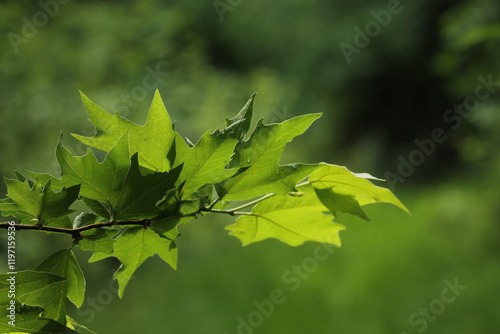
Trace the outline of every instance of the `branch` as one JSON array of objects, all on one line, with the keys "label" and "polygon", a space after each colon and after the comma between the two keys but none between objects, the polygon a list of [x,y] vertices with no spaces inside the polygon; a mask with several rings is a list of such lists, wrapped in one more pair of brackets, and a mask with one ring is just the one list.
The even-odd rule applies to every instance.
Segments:
[{"label": "branch", "polygon": [[[141,225],[145,227],[151,224],[154,220],[146,219],[137,220],[117,222],[105,221],[107,222],[96,223],[88,225],[73,229],[56,227],[52,226],[46,226],[23,224],[14,224],[13,227],[17,230],[36,230],[40,231],[60,233],[69,234],[73,236],[73,238],[79,239],[83,238],[81,232],[88,230],[93,229],[109,226]],[[11,226],[8,222],[6,223],[0,223],[0,228],[6,229]]]},{"label": "branch", "polygon": [[[160,219],[164,219],[165,217],[154,219],[142,219],[127,221],[121,221],[115,222],[109,221],[91,224],[87,225],[77,228],[72,229],[50,226],[44,226],[41,224],[17,224],[11,225],[7,222],[0,223],[0,229],[7,229],[12,226],[17,230],[36,230],[40,231],[60,233],[69,234],[76,238],[82,239],[81,232],[88,230],[93,229],[104,227],[115,226],[140,225],[140,226],[147,227],[155,221]],[[181,218],[197,216],[202,210],[201,209],[197,211],[192,213],[181,215],[173,216],[170,218]]]},{"label": "branch", "polygon": [[[50,226],[44,226],[40,224],[14,224],[13,227],[17,230],[33,230],[66,234],[70,234],[75,239],[80,241],[83,237],[82,232],[93,229],[112,226],[118,226],[137,225],[147,227],[157,219],[139,219],[141,220],[123,221],[115,222],[109,221],[91,224],[74,229]],[[208,207],[204,207],[195,212],[178,216],[181,217],[195,217],[202,212],[207,212],[227,214],[232,216],[239,215],[254,215],[251,213],[237,211],[239,210],[255,204],[275,195],[273,194],[269,194],[253,201],[229,210],[225,210],[213,209],[212,206]],[[7,229],[12,226],[7,222],[0,223],[0,229]]]}]

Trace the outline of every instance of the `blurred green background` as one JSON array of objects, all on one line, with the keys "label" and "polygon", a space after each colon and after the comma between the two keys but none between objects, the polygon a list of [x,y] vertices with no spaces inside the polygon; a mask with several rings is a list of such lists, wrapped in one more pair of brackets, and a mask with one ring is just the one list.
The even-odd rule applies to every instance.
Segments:
[{"label": "blurred green background", "polygon": [[[256,114],[271,123],[305,113],[323,112],[323,117],[304,135],[287,147],[282,163],[327,161],[381,177],[399,174],[401,160],[413,159],[418,165],[403,182],[391,182],[397,196],[410,208],[412,217],[386,204],[366,208],[372,222],[341,215],[339,221],[348,227],[341,234],[344,245],[300,277],[298,286],[289,283],[290,270],[310,263],[318,245],[312,244],[292,248],[271,240],[244,248],[223,229],[231,220],[224,217],[206,217],[181,228],[179,269],[175,272],[156,258],[147,261],[127,288],[124,299],[119,301],[111,276],[118,264],[111,259],[87,265],[88,253],[78,252],[88,279],[87,301],[80,310],[70,309],[70,316],[99,333],[396,333],[497,333],[500,327],[499,203],[500,175],[499,137],[500,123],[500,2],[493,0],[352,1],[331,0],[270,2],[263,0],[245,1],[109,1],[45,0],[39,1],[0,1],[0,76],[0,175],[12,178],[14,169],[58,173],[53,152],[61,129],[75,154],[85,151],[68,133],[91,135],[93,130],[79,98],[79,89],[109,112],[117,112],[141,124],[156,86],[160,91],[178,131],[194,141],[207,129],[222,127],[224,118],[236,114],[253,92],[257,91]],[[69,239],[30,232],[18,232],[18,269],[31,269],[51,253],[68,245]],[[419,156],[415,140],[424,140],[441,127],[447,139],[436,145],[433,154]],[[275,288],[283,291],[285,300],[260,321],[257,305],[268,299]],[[481,88],[483,98],[477,98],[477,87],[487,80],[491,86]],[[240,319],[260,325],[243,330]],[[461,103],[469,103],[462,115],[454,111]],[[449,285],[460,285],[453,295]]]}]

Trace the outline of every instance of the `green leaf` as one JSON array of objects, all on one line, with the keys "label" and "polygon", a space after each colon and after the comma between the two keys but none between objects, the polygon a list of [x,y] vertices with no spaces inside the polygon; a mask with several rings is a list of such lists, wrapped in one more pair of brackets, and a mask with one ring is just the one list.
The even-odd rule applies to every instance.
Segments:
[{"label": "green leaf", "polygon": [[51,223],[56,222],[58,218],[66,216],[75,211],[73,210],[69,210],[69,207],[78,197],[80,189],[80,185],[75,185],[68,188],[63,188],[60,192],[56,193],[52,192],[51,184],[50,180],[44,188],[42,204],[39,220],[45,225],[51,225]]},{"label": "green leaf", "polygon": [[141,126],[134,123],[122,117],[118,114],[111,115],[105,111],[81,93],[83,103],[87,110],[96,129],[96,133],[93,137],[89,137],[73,134],[74,137],[85,144],[104,151],[109,152],[123,135],[128,132],[130,133],[130,158],[135,152],[140,152],[139,161],[140,165],[154,171],[165,172],[170,170],[171,165],[167,157],[167,155],[174,141],[174,133],[170,117],[164,105],[158,90],[156,89],[152,103],[149,109],[145,125]]},{"label": "green leaf", "polygon": [[184,182],[182,189],[182,198],[187,198],[203,186],[207,184],[213,184],[221,182],[234,175],[239,169],[225,169],[233,154],[234,149],[238,141],[235,139],[229,138],[220,131],[216,131],[212,133],[206,132],[195,146],[191,148],[186,144],[180,135],[176,135],[176,165],[183,165],[180,177],[178,183]]},{"label": "green leaf", "polygon": [[[65,315],[65,304],[67,289],[67,282],[65,278],[48,272],[32,271],[22,271],[15,274],[16,294],[16,300],[21,303],[31,306],[38,306],[45,310],[41,313],[41,317],[51,319],[63,324],[66,322]],[[4,274],[0,274],[0,293],[2,297],[7,296],[9,285],[7,280],[12,275]]]},{"label": "green leaf", "polygon": [[64,185],[68,185],[81,184],[80,196],[109,204],[119,195],[124,180],[128,172],[130,163],[128,145],[128,136],[126,133],[116,144],[106,156],[101,164],[89,148],[85,156],[73,156],[70,151],[62,145],[62,140],[59,141],[56,151],[56,156],[61,168],[62,179],[54,182]]},{"label": "green leaf", "polygon": [[93,255],[88,261],[91,262],[97,261],[97,256],[101,256],[98,254],[111,254],[113,251],[114,237],[118,234],[120,230],[116,229],[104,228],[82,231],[83,239],[79,241],[78,246],[83,250],[88,250],[92,251]]},{"label": "green leaf", "polygon": [[139,169],[137,152],[129,160],[128,147],[128,136],[126,132],[106,156],[103,162],[99,163],[90,149],[85,156],[74,156],[59,143],[56,155],[62,170],[62,178],[59,182],[66,185],[81,184],[81,196],[87,199],[86,203],[96,214],[115,220],[154,218],[160,212],[155,203],[162,199],[166,192],[174,186],[181,168],[162,173],[155,172],[147,175],[142,175]]},{"label": "green leaf", "polygon": [[253,93],[245,105],[237,115],[230,119],[226,119],[226,124],[227,128],[221,131],[226,135],[239,141],[243,141],[247,132],[249,131],[252,119],[253,114],[254,104],[256,93]]},{"label": "green leaf", "polygon": [[9,179],[5,179],[8,189],[7,195],[11,200],[0,203],[0,209],[3,215],[11,215],[16,217],[22,221],[29,221],[47,226],[67,226],[67,220],[63,218],[74,211],[68,208],[78,197],[80,186],[76,185],[68,188],[63,187],[61,191],[56,193],[52,189],[50,180],[44,188],[40,182],[27,179],[23,181]]},{"label": "green leaf", "polygon": [[177,226],[184,223],[185,224],[189,222],[193,218],[187,217],[167,217],[163,219],[155,220],[151,225],[151,229],[156,232],[160,235],[171,240],[176,239],[180,235],[177,229]]},{"label": "green leaf", "polygon": [[67,317],[67,326],[73,329],[78,331],[78,333],[83,334],[97,334],[86,327],[78,323],[72,318],[68,316]]},{"label": "green leaf", "polygon": [[43,195],[42,185],[39,182],[32,185],[28,180],[22,181],[11,179],[4,179],[8,190],[7,195],[10,199],[12,203],[4,203],[0,204],[0,209],[4,216],[11,215],[17,217],[21,220],[33,220],[37,221],[42,207]]},{"label": "green leaf", "polygon": [[[10,318],[7,317],[8,313],[6,309],[7,304],[4,305],[0,305],[0,333],[11,333],[46,334],[67,334],[78,333],[75,331],[70,329],[62,324],[50,319],[40,318],[40,310],[26,306],[22,307],[18,303],[15,321],[15,327],[9,324]],[[79,333],[85,333],[84,331]],[[87,332],[90,334],[93,332]]]},{"label": "green leaf", "polygon": [[243,168],[241,172],[224,183],[222,190],[225,195],[225,200],[245,200],[257,197],[267,193],[285,194],[294,190],[295,185],[318,167],[314,165],[294,165],[280,166],[279,161],[285,146],[289,142],[295,137],[303,133],[321,114],[311,114],[293,118],[278,124],[264,125],[261,119],[250,139],[237,145],[235,155],[229,166]]},{"label": "green leaf", "polygon": [[369,181],[369,179],[380,180],[366,173],[358,174],[350,172],[346,167],[326,164],[322,164],[320,168],[311,175],[309,182],[313,185],[318,197],[325,206],[335,215],[340,211],[352,214],[360,217],[364,219],[369,220],[361,207],[368,204],[380,202],[390,203],[409,213],[408,209],[403,205],[389,189],[376,186]]},{"label": "green leaf", "polygon": [[230,231],[230,234],[240,239],[244,246],[270,238],[274,238],[292,246],[300,245],[307,241],[313,241],[327,243],[340,246],[339,232],[345,227],[332,221],[333,216],[328,212],[326,207],[319,201],[310,185],[300,186],[301,196],[275,196],[259,203],[255,206],[250,214],[240,216],[235,223],[226,227]]},{"label": "green leaf", "polygon": [[73,229],[79,228],[80,227],[90,225],[96,223],[99,217],[96,215],[92,213],[83,212],[76,216],[73,223]]},{"label": "green leaf", "polygon": [[112,203],[113,208],[116,213],[114,218],[118,220],[143,219],[156,217],[161,211],[155,204],[164,197],[167,191],[173,188],[181,170],[182,166],[173,169],[168,172],[160,173],[156,172],[152,174],[144,175],[140,173],[138,162],[138,154],[132,155],[130,168],[116,203]]},{"label": "green leaf", "polygon": [[82,306],[85,296],[85,290],[86,282],[82,271],[71,249],[64,249],[66,250],[61,250],[53,254],[47,258],[39,265],[34,270],[39,271],[48,272],[66,278],[67,282],[67,296],[70,301],[78,307]]},{"label": "green leaf", "polygon": [[139,226],[135,226],[127,230],[117,238],[114,244],[114,249],[112,254],[100,256],[98,260],[111,256],[118,258],[122,264],[113,277],[119,281],[119,298],[123,297],[124,290],[133,274],[142,264],[146,259],[156,254],[173,268],[176,269],[177,263],[177,249],[175,243],[171,240],[161,236],[153,230]]}]

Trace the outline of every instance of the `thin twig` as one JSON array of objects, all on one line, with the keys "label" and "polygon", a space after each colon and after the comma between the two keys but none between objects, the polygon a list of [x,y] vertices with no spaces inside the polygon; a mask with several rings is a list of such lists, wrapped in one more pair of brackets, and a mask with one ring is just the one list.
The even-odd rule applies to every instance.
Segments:
[{"label": "thin twig", "polygon": [[[12,225],[8,222],[0,223],[0,229],[8,229],[9,227],[13,227],[17,230],[31,230],[49,232],[67,234],[71,235],[76,240],[81,240],[83,237],[82,232],[93,229],[111,226],[122,226],[137,225],[147,227],[155,221],[164,218],[159,218],[155,219],[143,219],[128,221],[122,221],[114,222],[110,221],[95,223],[72,229],[52,226],[45,226],[41,223],[37,224],[16,224]],[[264,199],[264,197],[253,203],[247,203],[246,205],[233,209],[229,211],[210,208],[200,208],[198,211],[187,214],[170,217],[173,218],[182,218],[195,217],[203,212],[223,213],[231,215],[248,215],[251,213],[245,212],[237,212],[237,210],[255,203]],[[271,196],[267,195],[266,198]]]},{"label": "thin twig", "polygon": [[275,196],[275,194],[268,194],[255,200],[242,205],[235,208],[230,209],[227,211],[237,211],[247,207],[251,206],[267,199],[271,197]]}]

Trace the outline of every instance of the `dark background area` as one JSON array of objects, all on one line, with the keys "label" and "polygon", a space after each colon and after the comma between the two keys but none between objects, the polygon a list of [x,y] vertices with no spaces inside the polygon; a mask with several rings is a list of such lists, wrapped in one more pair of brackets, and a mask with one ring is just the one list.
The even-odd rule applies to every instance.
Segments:
[{"label": "dark background area", "polygon": [[[143,124],[155,88],[159,89],[178,131],[195,142],[206,130],[222,127],[225,118],[235,114],[253,92],[258,92],[255,114],[269,122],[278,122],[299,114],[322,112],[324,116],[286,149],[282,163],[326,161],[388,179],[391,187],[412,212],[410,217],[390,206],[367,207],[372,223],[341,215],[343,245],[304,280],[295,292],[281,278],[292,266],[299,265],[314,253],[315,244],[292,248],[271,240],[243,248],[222,229],[230,220],[206,217],[181,230],[179,268],[176,273],[157,259],[147,261],[127,288],[123,301],[113,292],[111,275],[118,263],[108,260],[86,265],[87,253],[78,253],[88,279],[87,303],[79,310],[72,310],[70,316],[99,333],[237,333],[238,317],[246,318],[257,309],[253,302],[268,299],[274,288],[284,290],[286,299],[253,333],[493,333],[498,331],[499,232],[500,140],[500,79],[498,55],[500,48],[500,3],[492,0],[401,1],[390,16],[393,1],[196,1],[52,1],[0,1],[0,176],[14,178],[14,169],[58,173],[53,151],[62,129],[65,143],[82,155],[85,151],[68,133],[91,135],[93,129],[77,94],[79,89],[105,109]],[[19,264],[30,270],[55,250],[68,246],[67,238],[20,231]],[[440,303],[443,289],[456,280],[467,288],[451,303]],[[437,128],[447,137],[426,154],[415,142],[428,142]],[[413,171],[402,173],[401,161],[413,161]],[[473,101],[462,115],[453,111],[457,105]],[[422,325],[423,309],[431,307],[426,328]],[[493,84],[480,90],[486,98],[477,97],[478,88],[487,80]],[[342,45],[357,51],[345,56]],[[5,185],[0,184],[0,194],[5,195]]]}]

